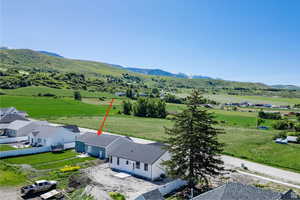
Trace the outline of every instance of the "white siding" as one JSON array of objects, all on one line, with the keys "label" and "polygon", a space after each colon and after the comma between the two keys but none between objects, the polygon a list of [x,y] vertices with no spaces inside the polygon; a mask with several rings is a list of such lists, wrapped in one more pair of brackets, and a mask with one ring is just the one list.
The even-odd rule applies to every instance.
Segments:
[{"label": "white siding", "polygon": [[170,154],[167,152],[161,156],[154,164],[153,162],[152,168],[153,172],[152,170],[152,179],[154,180],[160,177],[161,174],[165,174],[164,166],[161,165],[162,162],[170,159]]},{"label": "white siding", "polygon": [[[152,169],[150,164],[148,164],[148,171],[145,171],[144,168],[145,164],[141,162],[140,163],[140,167],[138,170],[136,167],[136,161],[126,160],[128,159],[119,158],[119,165],[117,165],[117,157],[112,157],[112,163],[110,163],[110,167],[118,170],[127,172],[133,174],[137,175],[138,176],[144,177],[152,180],[152,178],[151,173]],[[128,161],[128,165],[127,166],[126,161]]]}]

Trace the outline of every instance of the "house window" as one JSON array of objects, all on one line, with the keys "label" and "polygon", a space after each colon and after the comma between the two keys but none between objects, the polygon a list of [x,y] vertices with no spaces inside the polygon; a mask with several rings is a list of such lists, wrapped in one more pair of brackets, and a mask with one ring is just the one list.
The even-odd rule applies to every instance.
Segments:
[{"label": "house window", "polygon": [[144,170],[147,171],[148,171],[148,164],[146,162],[144,165]]},{"label": "house window", "polygon": [[38,143],[41,143],[42,140],[40,139],[42,138],[38,138]]},{"label": "house window", "polygon": [[128,159],[127,161],[126,159],[126,165],[130,164],[129,163]]},{"label": "house window", "polygon": [[119,165],[120,161],[119,157],[117,157],[117,165]]},{"label": "house window", "polygon": [[140,169],[140,162],[136,161],[136,168],[139,169]]}]

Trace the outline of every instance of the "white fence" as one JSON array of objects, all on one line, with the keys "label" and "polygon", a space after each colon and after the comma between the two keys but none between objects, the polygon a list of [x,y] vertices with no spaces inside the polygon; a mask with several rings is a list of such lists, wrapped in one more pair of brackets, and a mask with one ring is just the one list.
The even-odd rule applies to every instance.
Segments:
[{"label": "white fence", "polygon": [[159,187],[158,189],[163,196],[164,196],[184,186],[188,183],[187,182],[179,179],[177,179],[175,180],[170,182],[164,185]]},{"label": "white fence", "polygon": [[43,147],[39,147],[29,148],[15,150],[5,151],[1,151],[0,154],[0,158],[10,157],[17,156],[32,154],[47,152],[50,152],[51,151],[51,147],[47,146]]},{"label": "white fence", "polygon": [[13,137],[9,138],[11,137],[4,138],[0,138],[0,144],[4,144],[9,143],[19,142],[28,140],[28,136],[23,136],[25,137]]}]

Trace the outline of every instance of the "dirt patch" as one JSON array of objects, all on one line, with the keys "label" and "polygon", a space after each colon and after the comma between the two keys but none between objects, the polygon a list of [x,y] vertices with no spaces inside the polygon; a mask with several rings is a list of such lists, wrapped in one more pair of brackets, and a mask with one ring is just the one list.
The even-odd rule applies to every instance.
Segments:
[{"label": "dirt patch", "polygon": [[158,182],[152,182],[134,177],[130,176],[125,178],[119,178],[115,176],[117,172],[112,171],[107,164],[103,164],[87,169],[86,172],[89,177],[93,182],[90,186],[88,193],[92,195],[98,200],[109,199],[103,194],[107,194],[110,192],[118,192],[126,196],[126,199],[134,199],[141,194],[147,192],[156,188],[163,184],[167,183],[169,180]]}]

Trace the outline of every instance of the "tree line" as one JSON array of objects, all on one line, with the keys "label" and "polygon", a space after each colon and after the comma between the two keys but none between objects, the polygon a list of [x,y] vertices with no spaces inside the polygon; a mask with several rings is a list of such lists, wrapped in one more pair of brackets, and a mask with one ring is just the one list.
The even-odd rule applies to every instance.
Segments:
[{"label": "tree line", "polygon": [[164,101],[160,99],[156,99],[139,97],[135,103],[130,102],[132,101],[126,100],[128,101],[123,101],[123,113],[127,115],[129,115],[133,114],[134,116],[143,117],[161,118],[165,118],[167,115],[166,107],[166,103]]}]

